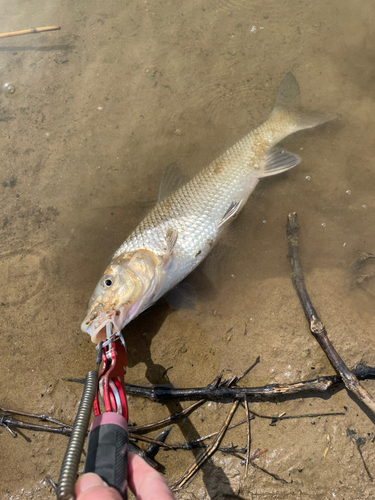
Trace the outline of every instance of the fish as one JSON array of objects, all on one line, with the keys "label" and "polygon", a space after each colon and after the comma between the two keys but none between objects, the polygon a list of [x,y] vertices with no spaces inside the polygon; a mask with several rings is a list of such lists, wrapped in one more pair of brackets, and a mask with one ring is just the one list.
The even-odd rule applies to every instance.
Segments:
[{"label": "fish", "polygon": [[119,333],[126,325],[177,285],[205,259],[233,219],[238,215],[261,178],[287,171],[300,163],[300,157],[276,145],[283,139],[298,131],[319,125],[336,118],[336,114],[303,109],[300,105],[300,88],[291,71],[282,78],[274,107],[268,119],[259,126],[251,131],[190,180],[183,177],[173,165],[167,168],[161,181],[157,203],[112,256],[90,299],[87,314],[81,326],[82,331],[90,335],[92,342],[97,343],[106,338],[106,325],[111,323],[113,333]]}]

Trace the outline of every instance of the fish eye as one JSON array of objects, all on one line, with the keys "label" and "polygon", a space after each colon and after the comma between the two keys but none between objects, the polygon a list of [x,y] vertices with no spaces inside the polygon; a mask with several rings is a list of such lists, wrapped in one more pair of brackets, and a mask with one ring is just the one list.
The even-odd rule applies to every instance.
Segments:
[{"label": "fish eye", "polygon": [[105,277],[102,282],[102,286],[105,288],[109,288],[111,287],[113,283],[113,279],[110,277]]}]

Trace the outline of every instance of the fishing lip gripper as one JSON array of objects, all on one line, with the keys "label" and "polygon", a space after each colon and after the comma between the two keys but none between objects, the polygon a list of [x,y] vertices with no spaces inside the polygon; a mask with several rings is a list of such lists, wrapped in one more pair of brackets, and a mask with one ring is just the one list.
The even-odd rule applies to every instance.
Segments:
[{"label": "fishing lip gripper", "polygon": [[[118,490],[124,500],[127,499],[128,429],[128,411],[126,397],[124,376],[126,372],[127,360],[127,355],[125,342],[121,333],[112,333],[112,324],[106,324],[106,340],[98,345],[97,370],[102,362],[100,375],[94,370],[87,374],[84,390],[62,466],[60,474],[57,492],[58,500],[75,500],[74,488],[77,476],[77,471],[92,410],[95,416],[90,428],[88,440],[84,473],[91,472],[98,474],[108,485]],[[100,402],[105,407],[102,413]]]},{"label": "fishing lip gripper", "polygon": [[[106,327],[107,340],[99,345],[97,360],[101,354],[102,369],[98,379],[97,389],[93,405],[95,418],[91,424],[87,448],[87,456],[83,472],[93,472],[97,474],[109,485],[117,489],[125,500],[127,496],[127,473],[128,451],[128,412],[124,379],[127,363],[127,354],[125,342],[121,333],[112,334],[112,324],[108,323]],[[100,411],[99,394],[104,406],[104,413]]]}]

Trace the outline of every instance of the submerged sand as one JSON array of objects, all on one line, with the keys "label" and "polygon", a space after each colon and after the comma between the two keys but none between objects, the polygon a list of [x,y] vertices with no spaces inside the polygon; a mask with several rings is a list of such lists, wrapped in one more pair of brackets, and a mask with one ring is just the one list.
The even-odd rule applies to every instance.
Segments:
[{"label": "submerged sand", "polygon": [[[301,253],[310,295],[338,351],[350,367],[360,361],[375,366],[373,299],[375,294],[373,262],[355,267],[358,252],[375,253],[375,203],[373,194],[375,173],[374,8],[372,1],[290,2],[258,1],[124,2],[31,2],[3,2],[0,32],[57,24],[62,31],[0,40],[0,192],[1,368],[0,406],[46,414],[72,423],[83,387],[63,380],[70,377],[82,378],[95,365],[95,348],[80,328],[88,300],[109,256],[153,205],[164,167],[173,162],[192,175],[269,115],[282,74],[292,70],[300,84],[304,106],[340,113],[341,119],[288,138],[283,145],[304,159],[295,170],[261,181],[220,250],[208,262],[206,275],[197,271],[191,279],[198,293],[198,303],[194,310],[173,311],[163,303],[124,330],[129,352],[128,382],[143,384],[169,382],[178,387],[207,385],[221,370],[239,374],[260,356],[261,361],[242,384],[288,383],[334,372],[310,333],[290,279],[285,232],[286,214],[297,210],[301,226]],[[365,499],[374,497],[375,492],[356,447],[346,434],[349,428],[366,441],[361,450],[370,472],[375,475],[373,419],[344,389],[329,396],[250,405],[251,410],[264,415],[345,412],[344,416],[284,420],[271,427],[269,420],[257,418],[252,423],[252,448],[268,448],[256,463],[289,482],[285,484],[250,467],[248,478],[238,458],[216,454],[178,499]],[[45,479],[47,475],[57,481],[67,437],[24,431],[14,440],[4,428],[0,434],[0,490],[3,499],[55,498]],[[181,442],[219,430],[231,406],[209,403],[174,428],[168,441]],[[162,406],[138,399],[129,399],[131,420],[141,425],[179,410],[179,403]],[[171,484],[195,458],[192,451],[158,453]],[[228,433],[223,444],[247,444],[244,425]],[[234,421],[244,418],[244,408],[239,408]],[[8,82],[15,86],[13,94],[2,86]],[[364,383],[374,393],[374,383]]]}]

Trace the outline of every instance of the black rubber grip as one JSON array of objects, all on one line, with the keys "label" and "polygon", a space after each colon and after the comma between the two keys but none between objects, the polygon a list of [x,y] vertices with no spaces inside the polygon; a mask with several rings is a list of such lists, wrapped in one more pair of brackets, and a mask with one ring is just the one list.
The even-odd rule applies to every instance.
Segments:
[{"label": "black rubber grip", "polygon": [[88,439],[87,454],[84,468],[84,472],[92,472],[98,474],[108,485],[117,489],[122,496],[123,499],[127,499],[127,473],[128,451],[128,438],[127,423],[124,417],[116,413],[105,413],[94,419]]}]

